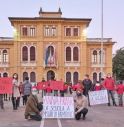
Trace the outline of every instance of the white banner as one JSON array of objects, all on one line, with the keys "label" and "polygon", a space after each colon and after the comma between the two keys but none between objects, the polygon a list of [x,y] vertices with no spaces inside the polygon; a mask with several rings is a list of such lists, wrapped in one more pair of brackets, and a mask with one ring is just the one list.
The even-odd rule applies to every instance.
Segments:
[{"label": "white banner", "polygon": [[44,96],[43,99],[43,118],[74,118],[74,102],[73,97],[62,97],[48,96]]},{"label": "white banner", "polygon": [[107,90],[99,90],[101,91],[97,91],[89,92],[89,95],[90,105],[105,104],[108,103],[108,95]]}]

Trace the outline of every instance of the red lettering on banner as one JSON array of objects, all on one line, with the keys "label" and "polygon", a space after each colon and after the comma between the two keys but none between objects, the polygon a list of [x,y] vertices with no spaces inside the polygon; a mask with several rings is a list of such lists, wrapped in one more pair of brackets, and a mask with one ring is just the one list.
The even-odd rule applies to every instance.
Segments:
[{"label": "red lettering on banner", "polygon": [[12,94],[12,78],[4,77],[5,78],[0,78],[0,94]]}]

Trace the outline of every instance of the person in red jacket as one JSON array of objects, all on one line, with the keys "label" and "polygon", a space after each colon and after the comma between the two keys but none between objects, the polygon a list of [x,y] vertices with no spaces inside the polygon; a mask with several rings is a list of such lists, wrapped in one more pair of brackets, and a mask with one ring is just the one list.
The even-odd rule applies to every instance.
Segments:
[{"label": "person in red jacket", "polygon": [[115,87],[115,83],[113,79],[114,78],[112,78],[110,73],[108,73],[106,78],[103,83],[104,88],[107,89],[108,93],[108,99],[109,103],[108,101],[108,106],[110,106],[110,96],[112,100],[113,101],[113,105],[116,106],[117,106],[115,101],[114,94]]},{"label": "person in red jacket", "polygon": [[95,87],[94,90],[97,91],[101,90],[101,83],[100,85],[99,81],[96,81]]},{"label": "person in red jacket", "polygon": [[120,81],[120,82],[116,89],[117,91],[119,102],[119,106],[123,106],[123,96],[124,90],[124,86],[122,81]]}]

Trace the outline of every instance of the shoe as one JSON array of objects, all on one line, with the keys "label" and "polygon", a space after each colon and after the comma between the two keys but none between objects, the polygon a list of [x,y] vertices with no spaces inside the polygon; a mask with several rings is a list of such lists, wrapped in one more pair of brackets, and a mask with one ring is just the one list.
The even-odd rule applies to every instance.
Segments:
[{"label": "shoe", "polygon": [[83,116],[83,120],[87,119],[85,118],[87,117]]},{"label": "shoe", "polygon": [[25,119],[28,119],[28,116],[25,116]]},{"label": "shoe", "polygon": [[115,102],[113,105],[113,106],[117,106]]},{"label": "shoe", "polygon": [[109,106],[111,106],[109,102],[108,105]]}]

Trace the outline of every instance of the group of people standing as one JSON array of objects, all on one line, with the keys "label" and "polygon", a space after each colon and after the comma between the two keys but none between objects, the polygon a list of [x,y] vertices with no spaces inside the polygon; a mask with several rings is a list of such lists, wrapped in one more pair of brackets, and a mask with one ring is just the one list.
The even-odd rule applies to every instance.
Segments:
[{"label": "group of people standing", "polygon": [[[29,83],[29,79],[30,78],[26,77],[24,82],[22,83],[23,82],[19,83],[18,80],[18,75],[19,74],[15,73],[13,75],[12,86],[13,84],[12,89],[12,93],[11,97],[13,108],[13,110],[17,110],[20,104],[20,97],[24,98],[23,99],[23,105],[26,105],[27,100],[30,94],[31,94],[32,86],[30,82]],[[0,101],[1,109],[4,109],[3,96],[5,95],[1,94],[0,95]]]},{"label": "group of people standing", "polygon": [[[104,89],[106,89],[108,93],[108,101],[109,99],[108,106],[111,106],[110,99],[112,99],[113,105],[116,106],[117,106],[117,104],[114,97],[114,93],[116,90],[118,95],[119,101],[119,106],[123,106],[123,98],[124,86],[122,82],[122,81],[118,84],[120,85],[116,85],[114,79],[112,78],[110,73],[108,73],[106,78],[101,80],[101,83],[97,81],[94,85],[90,79],[88,74],[86,74],[83,81],[80,81],[76,84],[72,86],[71,84],[67,85],[67,84],[64,85],[64,89],[62,90],[60,90],[60,96],[64,97],[64,94],[67,93],[68,90],[70,94],[76,93],[74,97],[75,107],[75,117],[78,121],[82,115],[84,120],[88,111],[88,104],[90,107],[89,96],[89,92],[92,91],[96,91]],[[20,104],[20,97],[22,97],[23,103],[23,105],[26,105],[25,114],[25,119],[31,118],[39,121],[40,120],[42,119],[40,112],[42,109],[43,108],[41,103],[38,102],[37,95],[36,91],[32,91],[32,86],[30,82],[28,77],[26,77],[24,82],[19,83],[18,78],[18,74],[16,73],[13,74],[13,79],[12,83],[13,87],[12,92],[12,99],[13,110],[17,110]],[[47,89],[43,89],[42,92],[42,96],[45,95],[50,95],[46,93],[51,93],[52,91],[50,88],[50,84],[49,84]],[[4,109],[3,100],[3,96],[4,95],[0,94],[0,104],[2,109]],[[58,96],[58,91],[54,91],[54,96]],[[46,80],[42,80],[43,82]]]}]

